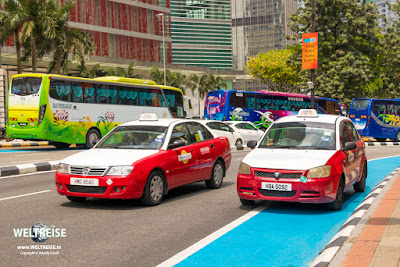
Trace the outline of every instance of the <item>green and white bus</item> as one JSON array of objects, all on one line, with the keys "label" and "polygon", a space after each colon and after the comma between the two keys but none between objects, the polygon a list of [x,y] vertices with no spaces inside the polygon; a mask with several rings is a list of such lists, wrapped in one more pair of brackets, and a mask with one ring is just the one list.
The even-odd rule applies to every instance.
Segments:
[{"label": "green and white bus", "polygon": [[185,117],[182,91],[176,88],[158,85],[153,81],[119,77],[103,77],[92,79],[46,74],[20,74],[12,77],[9,88],[7,106],[8,110],[7,131],[7,137],[28,140],[47,140],[51,144],[59,148],[65,148],[72,144],[82,144],[90,148],[102,137],[117,125],[123,122],[139,119],[141,113],[153,112],[160,118]]}]

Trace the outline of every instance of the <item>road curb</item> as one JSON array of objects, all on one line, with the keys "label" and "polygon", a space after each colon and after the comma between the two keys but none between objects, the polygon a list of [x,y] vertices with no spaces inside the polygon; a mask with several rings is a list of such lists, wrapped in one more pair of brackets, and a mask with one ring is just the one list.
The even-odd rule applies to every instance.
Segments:
[{"label": "road curb", "polygon": [[360,224],[363,217],[371,208],[376,209],[376,204],[372,208],[372,204],[376,198],[380,195],[380,193],[383,189],[393,177],[396,178],[400,173],[400,167],[393,171],[387,176],[371,191],[354,211],[350,217],[346,221],[336,234],[319,254],[313,261],[310,266],[314,267],[324,267],[329,265],[339,251],[343,246],[350,236],[355,228]]},{"label": "road curb", "polygon": [[366,142],[366,145],[369,146],[395,146],[400,145],[400,142]]},{"label": "road curb", "polygon": [[36,172],[45,171],[55,170],[59,162],[60,161],[52,161],[50,162],[30,163],[13,166],[0,167],[0,177],[16,175]]},{"label": "road curb", "polygon": [[3,147],[31,147],[44,146],[48,146],[49,144],[50,143],[46,141],[44,142],[14,142],[2,143],[0,144],[0,148]]}]

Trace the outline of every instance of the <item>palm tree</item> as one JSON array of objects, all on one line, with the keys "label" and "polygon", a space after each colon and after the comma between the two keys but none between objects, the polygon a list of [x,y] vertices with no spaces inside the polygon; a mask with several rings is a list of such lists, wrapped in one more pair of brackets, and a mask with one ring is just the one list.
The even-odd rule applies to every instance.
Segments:
[{"label": "palm tree", "polygon": [[119,76],[129,78],[143,79],[143,76],[139,74],[134,74],[134,67],[136,64],[134,61],[129,64],[127,72],[126,70],[121,67],[117,67],[115,70],[111,68],[105,70],[105,71],[107,74],[107,76]]},{"label": "palm tree", "polygon": [[150,79],[154,81],[158,84],[163,84],[164,80],[164,74],[161,72],[160,71],[157,67],[152,67],[150,70]]},{"label": "palm tree", "polygon": [[0,11],[0,46],[4,46],[5,44],[10,38],[12,35],[14,38],[14,45],[16,49],[17,59],[17,72],[22,74],[21,50],[21,45],[18,33],[19,28],[22,26],[21,11],[20,7],[18,2],[13,0],[1,0],[0,5],[2,8]]}]

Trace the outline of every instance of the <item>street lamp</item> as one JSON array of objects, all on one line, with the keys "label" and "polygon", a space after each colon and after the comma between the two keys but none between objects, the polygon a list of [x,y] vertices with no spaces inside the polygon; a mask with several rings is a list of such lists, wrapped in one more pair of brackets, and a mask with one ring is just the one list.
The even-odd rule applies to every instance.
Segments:
[{"label": "street lamp", "polygon": [[164,13],[160,13],[155,16],[160,17],[161,17],[162,21],[163,40],[163,58],[164,74],[164,86],[166,86],[166,62],[165,45],[165,20]]}]

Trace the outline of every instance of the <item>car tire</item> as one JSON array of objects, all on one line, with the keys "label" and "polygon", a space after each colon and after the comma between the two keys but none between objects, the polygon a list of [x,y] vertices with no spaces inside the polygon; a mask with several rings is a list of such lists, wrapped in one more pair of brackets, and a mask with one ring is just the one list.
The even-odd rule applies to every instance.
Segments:
[{"label": "car tire", "polygon": [[366,188],[367,169],[367,165],[365,162],[364,164],[362,174],[362,176],[359,182],[358,182],[353,186],[355,191],[358,192],[364,192]]},{"label": "car tire", "polygon": [[218,160],[214,165],[213,169],[212,170],[211,177],[210,179],[205,181],[207,187],[211,189],[216,189],[220,188],[223,182],[224,174],[224,167],[220,160]]},{"label": "car tire", "polygon": [[66,196],[68,200],[70,200],[72,202],[82,202],[86,200],[86,197],[82,197],[70,196]]},{"label": "car tire", "polygon": [[235,143],[235,146],[243,146],[243,141],[241,139],[237,139]]},{"label": "car tire", "polygon": [[56,147],[58,149],[65,149],[70,147],[70,144],[60,142],[56,142],[51,144]]},{"label": "car tire", "polygon": [[240,203],[241,201],[242,205],[247,206],[254,205],[255,203],[255,201],[254,200],[240,199]]},{"label": "car tire", "polygon": [[165,184],[163,175],[158,171],[154,171],[152,172],[151,172],[147,180],[146,185],[144,189],[142,198],[140,200],[143,205],[150,206],[154,206],[160,204],[163,199],[164,195],[164,190]]},{"label": "car tire", "polygon": [[394,141],[399,142],[400,140],[400,129],[398,132],[397,130],[396,136],[394,140]]},{"label": "car tire", "polygon": [[333,210],[337,211],[341,210],[343,204],[344,198],[344,179],[342,178],[341,177],[338,186],[337,193],[335,201],[332,202],[328,204],[329,208]]},{"label": "car tire", "polygon": [[86,141],[85,146],[90,149],[91,148],[100,140],[101,136],[100,132],[96,129],[90,129],[87,133],[86,137]]}]

